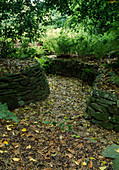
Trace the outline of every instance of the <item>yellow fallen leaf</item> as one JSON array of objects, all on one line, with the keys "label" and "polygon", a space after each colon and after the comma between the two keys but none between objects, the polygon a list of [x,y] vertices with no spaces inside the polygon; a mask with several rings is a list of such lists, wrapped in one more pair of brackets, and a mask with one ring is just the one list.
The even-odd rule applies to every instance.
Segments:
[{"label": "yellow fallen leaf", "polygon": [[119,148],[115,151],[118,153],[119,153]]},{"label": "yellow fallen leaf", "polygon": [[94,157],[90,157],[91,160],[96,159]]},{"label": "yellow fallen leaf", "polygon": [[80,165],[79,164],[76,160],[75,163],[76,165]]},{"label": "yellow fallen leaf", "polygon": [[7,145],[8,145],[8,142],[6,141],[2,142]]},{"label": "yellow fallen leaf", "polygon": [[37,130],[34,131],[37,133],[39,133],[39,131]]},{"label": "yellow fallen leaf", "polygon": [[7,130],[13,130],[9,127],[12,125],[7,125],[6,128],[7,126]]},{"label": "yellow fallen leaf", "polygon": [[88,164],[86,162],[82,162],[81,165],[86,166]]},{"label": "yellow fallen leaf", "polygon": [[103,167],[98,168],[101,170],[106,170],[107,166]]},{"label": "yellow fallen leaf", "polygon": [[33,158],[29,157],[30,161],[36,162],[38,161]]},{"label": "yellow fallen leaf", "polygon": [[108,163],[106,161],[102,161],[103,165],[104,164]]},{"label": "yellow fallen leaf", "polygon": [[4,151],[0,150],[0,153],[4,153]]},{"label": "yellow fallen leaf", "polygon": [[7,130],[13,130],[11,128],[7,127]]},{"label": "yellow fallen leaf", "polygon": [[24,128],[23,127],[22,132],[26,132],[26,128]]},{"label": "yellow fallen leaf", "polygon": [[20,158],[13,158],[13,161],[20,161]]},{"label": "yellow fallen leaf", "polygon": [[74,161],[76,165],[79,165],[81,161],[81,159],[76,160],[78,161]]},{"label": "yellow fallen leaf", "polygon": [[26,134],[21,134],[21,137],[25,135]]},{"label": "yellow fallen leaf", "polygon": [[31,149],[31,145],[29,145],[25,148],[27,149]]}]

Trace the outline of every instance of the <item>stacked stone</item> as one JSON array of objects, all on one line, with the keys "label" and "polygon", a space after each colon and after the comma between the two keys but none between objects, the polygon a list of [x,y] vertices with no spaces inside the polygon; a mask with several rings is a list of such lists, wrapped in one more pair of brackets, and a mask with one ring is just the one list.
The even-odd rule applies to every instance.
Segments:
[{"label": "stacked stone", "polygon": [[47,98],[50,92],[48,82],[44,73],[42,69],[39,64],[37,64],[35,65],[27,68],[22,71],[18,74],[10,73],[12,74],[5,74],[1,77],[0,78],[0,102],[3,103],[7,103],[8,105],[9,110],[12,110],[20,106],[22,106],[28,104],[32,102],[32,103],[36,101],[43,100]]},{"label": "stacked stone", "polygon": [[[81,79],[85,82],[89,84],[90,85],[92,85],[95,79],[98,74],[98,65],[88,64],[78,61],[74,60],[75,61],[71,60],[55,59],[49,59],[49,62],[48,60],[44,66],[43,66],[47,73],[60,75],[70,77],[75,77]],[[47,70],[47,65],[49,65],[49,67]],[[45,68],[46,66],[46,70]]]},{"label": "stacked stone", "polygon": [[113,94],[109,92],[100,91],[95,89],[94,91],[93,89],[91,95],[87,101],[86,112],[85,110],[84,116],[86,119],[90,119],[92,123],[93,123],[97,124],[106,129],[110,130],[114,130],[119,132],[119,97],[118,99],[117,94]]}]

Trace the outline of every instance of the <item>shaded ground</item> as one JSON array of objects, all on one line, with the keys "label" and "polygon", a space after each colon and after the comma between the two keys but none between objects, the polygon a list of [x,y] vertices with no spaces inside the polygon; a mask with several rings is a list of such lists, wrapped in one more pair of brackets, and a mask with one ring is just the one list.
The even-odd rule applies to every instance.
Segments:
[{"label": "shaded ground", "polygon": [[[91,169],[96,170],[101,169],[112,170],[112,160],[104,158],[101,153],[106,147],[113,143],[119,143],[119,134],[113,131],[109,131],[99,128],[83,118],[83,113],[85,109],[86,101],[89,96],[92,88],[86,85],[82,89],[82,82],[75,78],[68,78],[59,76],[49,75],[48,77],[51,93],[47,100],[35,104],[31,104],[23,108],[16,109],[14,113],[18,115],[19,119],[19,123],[18,125],[12,122],[3,122],[0,128],[0,169],[21,170],[23,169],[28,170],[32,169],[34,170],[38,170],[42,169],[47,170],[73,170],[77,169],[82,170],[87,170]],[[59,124],[55,124],[58,120]],[[70,120],[65,120],[68,118]],[[64,123],[64,119],[66,122]]]}]

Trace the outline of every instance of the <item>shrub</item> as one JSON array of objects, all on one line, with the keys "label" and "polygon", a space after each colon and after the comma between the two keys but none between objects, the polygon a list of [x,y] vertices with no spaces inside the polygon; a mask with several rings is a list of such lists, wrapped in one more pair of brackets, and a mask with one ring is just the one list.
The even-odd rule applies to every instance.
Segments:
[{"label": "shrub", "polygon": [[51,51],[55,52],[55,54],[60,55],[66,55],[70,54],[73,44],[74,44],[71,37],[70,38],[70,34],[67,32],[69,31],[63,30],[61,31],[54,36],[54,34],[49,34],[45,39],[44,37],[43,45],[45,49],[46,49],[50,52]]},{"label": "shrub", "polygon": [[[102,57],[107,53],[113,50],[114,48],[114,46],[112,44],[113,39],[114,41],[114,37],[112,33],[106,33],[103,35],[99,34],[99,35],[92,34],[92,35],[87,32],[82,31],[76,32],[69,30],[63,30],[59,29],[58,32],[52,30],[52,34],[51,32],[46,35],[43,40],[43,44],[44,48],[48,50],[49,52],[52,51],[56,53],[58,55],[77,54],[79,56],[92,55],[98,57],[96,58],[100,58]],[[56,34],[56,35],[54,34],[55,32]]]},{"label": "shrub", "polygon": [[50,73],[50,65],[53,63],[50,61],[49,60],[46,56],[44,56],[40,58],[36,57],[35,58],[38,62],[38,64],[39,62],[42,68],[43,68],[44,72],[49,73]]},{"label": "shrub", "polygon": [[113,38],[113,37],[111,33],[109,34],[105,33],[104,35],[99,34],[101,35],[91,35],[87,33],[84,33],[80,34],[76,34],[74,38],[73,54],[74,53],[75,53],[79,55],[80,56],[85,56],[87,54],[97,56],[95,57],[100,58],[102,57],[108,52],[112,50],[113,50],[113,46],[111,46],[111,42]]}]

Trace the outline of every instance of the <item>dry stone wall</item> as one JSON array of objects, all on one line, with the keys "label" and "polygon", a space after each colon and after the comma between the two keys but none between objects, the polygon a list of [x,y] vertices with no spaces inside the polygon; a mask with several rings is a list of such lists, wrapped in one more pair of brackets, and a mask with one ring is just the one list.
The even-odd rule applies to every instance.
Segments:
[{"label": "dry stone wall", "polygon": [[48,82],[44,73],[42,69],[39,64],[37,64],[32,67],[29,67],[25,69],[18,74],[5,74],[1,77],[0,78],[0,102],[3,103],[7,103],[10,110],[12,110],[20,106],[28,104],[32,102],[33,104],[33,102],[46,99],[50,93]]},{"label": "dry stone wall", "polygon": [[117,94],[113,94],[109,92],[106,92],[98,90],[94,89],[96,90],[92,90],[91,96],[89,98],[87,102],[86,110],[84,114],[84,116],[86,119],[90,119],[92,123],[93,123],[97,124],[106,129],[110,130],[114,130],[118,132],[119,132],[119,97],[117,97]]},{"label": "dry stone wall", "polygon": [[98,74],[98,65],[88,64],[78,61],[74,60],[75,61],[71,60],[55,59],[50,59],[43,65],[45,66],[43,66],[46,72],[51,74],[55,74],[69,77],[75,77],[81,79],[85,82],[86,82],[90,85],[92,85],[95,79]]}]

